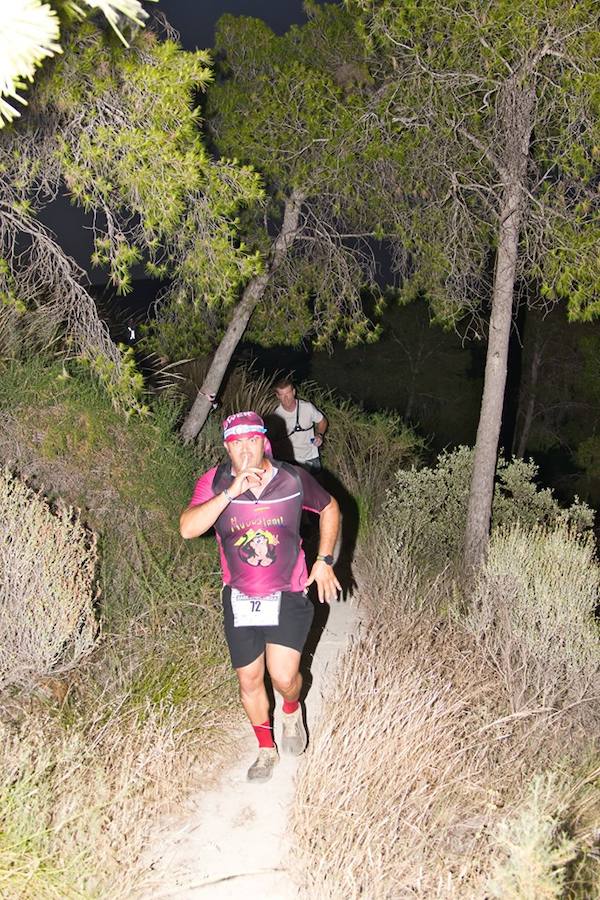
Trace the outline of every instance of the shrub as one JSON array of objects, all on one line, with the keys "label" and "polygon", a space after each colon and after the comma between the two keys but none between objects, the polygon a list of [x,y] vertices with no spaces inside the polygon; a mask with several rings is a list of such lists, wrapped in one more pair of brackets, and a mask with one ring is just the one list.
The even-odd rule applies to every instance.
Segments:
[{"label": "shrub", "polygon": [[0,473],[0,517],[3,523],[3,533],[0,537],[0,688],[10,685],[30,685],[37,677],[72,667],[93,647],[97,628],[94,614],[96,551],[96,537],[85,529],[73,510],[57,503],[52,511],[46,501],[3,468]]},{"label": "shrub", "polygon": [[[453,451],[441,453],[435,466],[396,472],[394,485],[387,493],[383,511],[383,520],[387,528],[409,540],[413,551],[422,565],[436,567],[457,559],[461,553],[466,524],[467,506],[473,459],[473,449],[463,446]],[[560,508],[549,489],[539,489],[535,484],[538,468],[533,462],[515,458],[509,461],[501,457],[498,462],[492,517],[493,527],[514,522],[551,525],[561,522],[569,522],[581,529],[592,527],[594,514],[587,505],[576,500],[569,509]]]},{"label": "shrub", "polygon": [[479,643],[500,673],[508,691],[511,707],[516,712],[533,704],[546,708],[558,708],[590,698],[600,690],[600,641],[594,616],[600,594],[600,569],[595,560],[594,540],[592,534],[580,535],[563,525],[550,530],[537,526],[530,529],[518,524],[497,530],[492,536],[487,560],[476,580],[471,611],[466,622]]},{"label": "shrub", "polygon": [[505,900],[559,900],[563,897],[568,864],[576,855],[576,844],[568,837],[564,826],[566,786],[552,773],[537,774],[532,781],[528,797],[514,816],[499,822],[492,837],[503,857],[497,860],[488,885],[487,896]]}]

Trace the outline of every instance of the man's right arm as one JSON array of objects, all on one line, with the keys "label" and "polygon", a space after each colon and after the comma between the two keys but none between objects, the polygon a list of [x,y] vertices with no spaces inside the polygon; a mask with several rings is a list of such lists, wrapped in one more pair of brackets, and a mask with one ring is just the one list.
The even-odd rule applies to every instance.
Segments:
[{"label": "man's right arm", "polygon": [[183,511],[180,517],[180,534],[185,540],[200,536],[208,531],[215,523],[217,519],[228,506],[232,498],[226,490],[195,506],[190,505]]},{"label": "man's right arm", "polygon": [[249,467],[237,474],[227,489],[216,495],[210,496],[203,500],[207,494],[211,495],[212,491],[209,486],[216,470],[211,470],[197,483],[192,500],[180,517],[180,534],[185,540],[200,536],[208,531],[227,507],[231,501],[251,487],[259,484],[264,473],[261,467]]}]

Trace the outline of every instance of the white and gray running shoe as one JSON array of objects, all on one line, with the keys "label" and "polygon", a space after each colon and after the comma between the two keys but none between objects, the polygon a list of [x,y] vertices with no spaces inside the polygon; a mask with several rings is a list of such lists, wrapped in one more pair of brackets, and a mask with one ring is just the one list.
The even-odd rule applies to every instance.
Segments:
[{"label": "white and gray running shoe", "polygon": [[259,748],[257,759],[247,771],[247,780],[253,782],[267,782],[271,777],[275,766],[279,760],[278,752],[276,747],[268,748]]},{"label": "white and gray running shoe", "polygon": [[301,706],[294,713],[282,713],[283,726],[282,745],[282,751],[290,755],[297,756],[301,755],[305,750],[307,743],[307,736],[303,721]]}]

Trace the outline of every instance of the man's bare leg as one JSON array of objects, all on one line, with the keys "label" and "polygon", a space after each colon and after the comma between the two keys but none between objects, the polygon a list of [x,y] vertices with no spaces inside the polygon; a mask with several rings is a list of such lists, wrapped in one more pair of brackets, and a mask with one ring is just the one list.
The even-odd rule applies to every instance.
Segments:
[{"label": "man's bare leg", "polygon": [[265,668],[265,657],[263,652],[258,658],[248,665],[235,670],[238,677],[241,701],[248,718],[253,726],[259,725],[269,718],[269,704],[264,682]]},{"label": "man's bare leg", "polygon": [[293,702],[298,700],[302,686],[302,677],[299,670],[301,655],[298,651],[291,648],[275,644],[266,644],[266,663],[274,688],[281,694],[285,701]]},{"label": "man's bare leg", "polygon": [[282,750],[292,755],[300,755],[306,747],[307,738],[302,717],[302,712],[298,701],[302,686],[302,677],[299,670],[301,654],[294,649],[274,644],[266,644],[266,662],[274,687],[282,696],[284,700],[283,711],[283,727]]},{"label": "man's bare leg", "polygon": [[248,771],[247,776],[249,781],[262,782],[267,781],[271,776],[275,765],[278,759],[278,754],[273,742],[269,719],[269,704],[264,682],[265,668],[265,658],[264,653],[247,666],[236,669],[239,685],[242,704],[255,732],[259,745],[258,757]]}]

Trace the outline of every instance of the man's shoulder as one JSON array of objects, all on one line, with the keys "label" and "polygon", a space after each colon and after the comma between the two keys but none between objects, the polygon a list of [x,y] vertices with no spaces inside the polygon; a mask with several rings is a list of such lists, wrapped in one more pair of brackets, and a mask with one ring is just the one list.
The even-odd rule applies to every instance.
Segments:
[{"label": "man's shoulder", "polygon": [[312,413],[316,413],[322,415],[321,411],[318,408],[311,400],[301,399],[300,402],[304,408],[309,409]]},{"label": "man's shoulder", "polygon": [[282,478],[291,477],[298,479],[301,467],[293,463],[286,460],[278,460],[274,459],[270,461],[276,470],[276,478]]},{"label": "man's shoulder", "polygon": [[303,489],[302,471],[301,467],[288,461],[278,460],[272,460],[272,464],[277,471],[275,477],[279,483],[283,485],[287,482],[288,488],[292,482],[301,490]]},{"label": "man's shoulder", "polygon": [[312,425],[319,423],[324,417],[323,413],[315,404],[308,400],[302,400],[302,404],[300,408],[302,421],[305,423],[307,422]]},{"label": "man's shoulder", "polygon": [[202,481],[208,481],[212,479],[216,473],[218,469],[220,464],[216,464],[210,468],[199,475],[196,480],[197,482]]},{"label": "man's shoulder", "polygon": [[213,484],[215,476],[218,470],[218,466],[214,466],[198,477],[195,483],[194,489],[190,503],[191,506],[198,505],[207,501],[214,495]]}]

